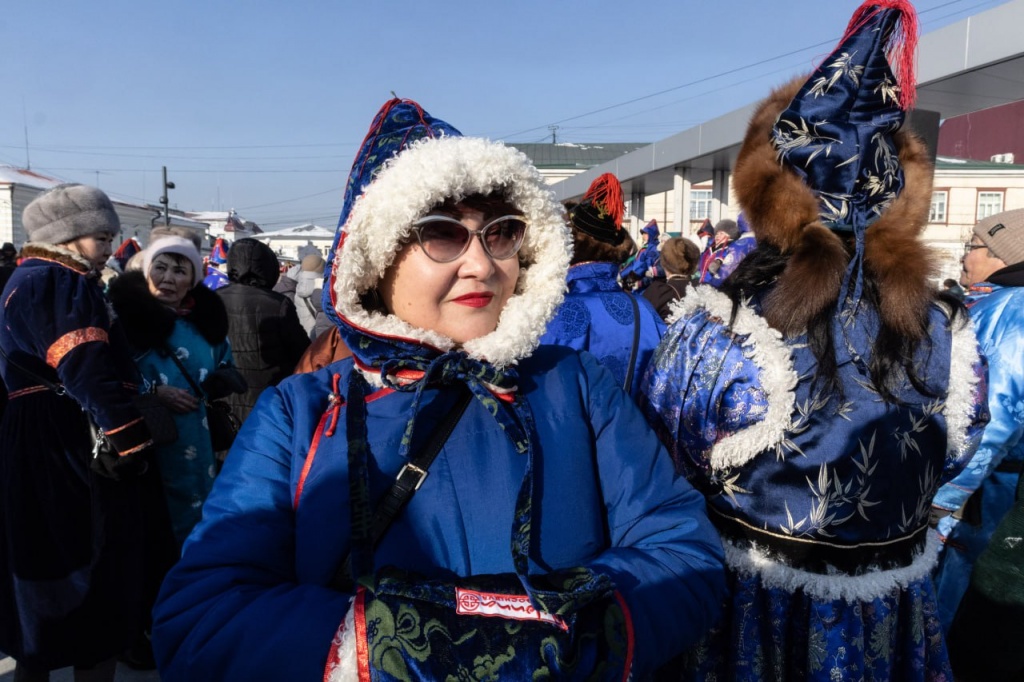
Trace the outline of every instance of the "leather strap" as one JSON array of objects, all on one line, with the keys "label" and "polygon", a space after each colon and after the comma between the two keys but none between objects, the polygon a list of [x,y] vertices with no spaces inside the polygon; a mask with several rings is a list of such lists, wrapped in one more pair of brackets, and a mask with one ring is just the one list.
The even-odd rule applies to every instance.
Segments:
[{"label": "leather strap", "polygon": [[624,384],[624,389],[627,393],[631,393],[631,387],[638,350],[640,331],[640,310],[638,302],[633,293],[626,292],[629,297],[633,307],[634,319],[634,328],[633,339],[626,377]]},{"label": "leather strap", "polygon": [[[443,421],[439,422],[421,451],[402,467],[391,486],[377,507],[370,524],[370,550],[375,549],[389,528],[427,477],[429,469],[461,418],[473,398],[473,394],[467,389],[461,398],[446,415]],[[351,553],[349,553],[328,584],[335,589],[347,591],[353,580],[351,573]]]}]

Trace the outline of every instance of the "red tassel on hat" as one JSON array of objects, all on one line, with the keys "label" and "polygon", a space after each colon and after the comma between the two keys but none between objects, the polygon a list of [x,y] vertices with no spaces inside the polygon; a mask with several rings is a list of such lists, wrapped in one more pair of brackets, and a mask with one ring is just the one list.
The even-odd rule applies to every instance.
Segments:
[{"label": "red tassel on hat", "polygon": [[604,173],[593,182],[584,196],[584,200],[589,200],[611,217],[615,224],[621,228],[622,221],[624,214],[624,204],[621,185],[616,176],[610,173]]},{"label": "red tassel on hat", "polygon": [[860,29],[867,20],[883,9],[897,10],[901,15],[886,48],[888,60],[899,87],[899,103],[903,110],[911,110],[916,100],[916,79],[914,65],[918,36],[918,24],[916,11],[909,0],[866,0],[854,14],[840,42],[840,45]]}]

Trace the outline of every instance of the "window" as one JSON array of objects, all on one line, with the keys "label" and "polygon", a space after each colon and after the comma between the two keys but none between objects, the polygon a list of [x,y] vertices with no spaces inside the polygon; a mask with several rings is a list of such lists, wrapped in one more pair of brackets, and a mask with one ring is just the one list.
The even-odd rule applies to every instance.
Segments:
[{"label": "window", "polygon": [[977,219],[980,220],[995,214],[1002,212],[1003,198],[1003,192],[987,191],[980,191],[978,194]]},{"label": "window", "polygon": [[931,205],[928,220],[931,223],[946,223],[946,218],[948,194],[946,191],[934,191],[932,194]]},{"label": "window", "polygon": [[711,217],[712,194],[712,190],[708,189],[695,189],[690,192],[690,221],[704,220]]}]

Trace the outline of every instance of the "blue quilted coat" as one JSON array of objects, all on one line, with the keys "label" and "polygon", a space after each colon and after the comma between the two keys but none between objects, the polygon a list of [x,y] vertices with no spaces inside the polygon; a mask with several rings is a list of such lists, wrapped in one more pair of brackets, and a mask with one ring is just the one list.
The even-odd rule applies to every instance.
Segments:
[{"label": "blue quilted coat", "polygon": [[[636,397],[642,375],[665,329],[665,324],[651,304],[641,296],[625,292],[616,281],[617,267],[611,262],[589,262],[570,266],[567,278],[568,291],[564,301],[541,339],[541,344],[555,344],[590,352],[610,371],[619,385],[624,387],[632,395]],[[639,331],[630,385],[626,388],[625,381],[630,369],[629,362],[633,354],[636,314],[639,313]]]}]

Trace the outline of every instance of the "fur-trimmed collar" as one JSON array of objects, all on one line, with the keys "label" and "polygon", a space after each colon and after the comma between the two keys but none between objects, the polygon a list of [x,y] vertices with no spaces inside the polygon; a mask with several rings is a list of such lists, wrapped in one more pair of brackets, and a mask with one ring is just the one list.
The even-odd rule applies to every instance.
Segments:
[{"label": "fur-trimmed collar", "polygon": [[[108,287],[108,295],[132,347],[139,351],[143,351],[162,347],[171,334],[178,317],[176,313],[153,297],[142,272],[130,272],[116,278]],[[194,305],[187,319],[211,345],[221,344],[227,337],[228,327],[227,315],[223,303],[217,294],[200,284],[189,292],[186,300],[191,299]]]},{"label": "fur-trimmed collar", "polygon": [[23,260],[35,258],[52,261],[84,275],[94,272],[91,262],[80,255],[69,250],[59,245],[37,242],[28,242],[23,247],[19,257]]},{"label": "fur-trimmed collar", "polygon": [[[770,325],[792,338],[805,330],[810,319],[837,300],[849,257],[840,238],[820,221],[818,198],[796,174],[779,163],[770,133],[780,113],[787,108],[807,79],[801,77],[778,89],[759,105],[751,120],[735,166],[733,181],[738,200],[760,243],[772,244],[791,257],[788,264],[764,302],[763,312]],[[894,135],[905,182],[902,192],[866,231],[864,259],[866,271],[877,281],[881,299],[880,313],[885,323],[903,335],[919,340],[926,333],[928,304],[935,297],[929,280],[934,268],[934,258],[919,238],[926,225],[931,198],[933,169],[924,142],[904,128]]]},{"label": "fur-trimmed collar", "polygon": [[[504,368],[531,354],[564,296],[572,240],[563,211],[526,156],[511,147],[481,139],[457,137],[422,139],[387,162],[355,203],[343,230],[344,234],[333,263],[331,282],[334,308],[349,330],[364,331],[377,337],[409,341],[447,352],[456,346],[452,340],[433,331],[413,327],[395,316],[366,310],[359,297],[377,285],[411,231],[413,222],[446,198],[460,199],[475,193],[488,193],[502,188],[510,202],[525,214],[529,225],[519,257],[522,266],[515,294],[507,302],[494,332],[465,343],[462,348],[471,357]],[[349,343],[358,357],[358,344]]]}]

